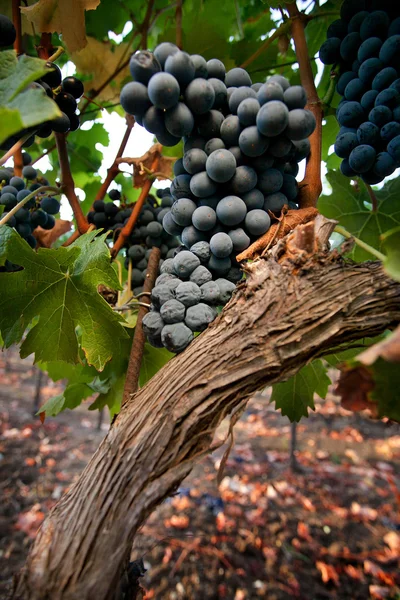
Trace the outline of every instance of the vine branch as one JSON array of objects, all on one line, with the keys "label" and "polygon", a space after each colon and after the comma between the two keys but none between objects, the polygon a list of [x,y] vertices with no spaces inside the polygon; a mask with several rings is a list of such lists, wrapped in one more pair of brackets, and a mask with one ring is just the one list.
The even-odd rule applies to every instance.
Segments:
[{"label": "vine branch", "polygon": [[182,0],[178,0],[176,7],[175,15],[176,33],[176,44],[181,51],[183,46],[182,41]]},{"label": "vine branch", "polygon": [[73,178],[71,172],[68,155],[65,134],[59,133],[55,133],[56,144],[60,163],[61,173],[62,188],[67,198],[72,209],[77,223],[77,227],[81,235],[88,230],[89,225],[82,211],[78,197],[76,196]]},{"label": "vine branch", "polygon": [[382,262],[386,259],[385,255],[366,243],[360,239],[356,237],[346,230],[343,226],[337,225],[334,230],[337,234],[338,233],[347,239],[353,240],[355,244],[362,248],[367,252]]},{"label": "vine branch", "polygon": [[[114,245],[111,252],[112,257],[115,257],[124,245],[131,234],[137,222],[141,209],[153,183],[153,181],[150,177],[145,183],[142,189],[140,196],[136,202],[128,221],[121,230],[119,236]],[[152,163],[151,170],[153,172],[157,170],[160,154],[156,152]]]},{"label": "vine branch", "polygon": [[366,188],[371,201],[372,207],[372,212],[376,213],[378,209],[378,201],[374,191],[368,183],[364,182],[363,182]]},{"label": "vine branch", "polygon": [[323,115],[322,104],[316,89],[310,61],[308,54],[308,49],[305,34],[305,26],[309,19],[306,15],[300,13],[295,2],[286,4],[286,8],[291,18],[291,31],[295,46],[296,55],[298,60],[301,82],[307,94],[307,108],[313,113],[316,120],[316,129],[310,137],[311,152],[307,160],[306,170],[304,178],[299,187],[299,204],[301,208],[311,207],[315,207],[318,199],[322,191],[321,172],[322,132],[322,119]]},{"label": "vine branch", "polygon": [[12,0],[12,18],[14,27],[16,31],[16,39],[14,43],[14,48],[18,56],[23,53],[22,42],[22,33],[21,18],[21,14],[19,4],[19,0]]},{"label": "vine branch", "polygon": [[[142,324],[143,318],[148,311],[148,305],[144,303],[139,303],[140,305],[138,312],[136,325],[129,359],[124,388],[122,403],[122,407],[129,401],[132,395],[138,390],[139,382],[139,377],[142,360],[145,341],[145,335],[143,331]],[[160,248],[153,247],[149,258],[145,281],[143,288],[143,294],[150,293],[154,286],[158,271],[158,267],[160,259]]]},{"label": "vine branch", "polygon": [[120,172],[117,160],[122,157],[124,151],[130,136],[133,127],[135,122],[134,117],[130,115],[126,115],[126,121],[127,125],[125,133],[113,163],[109,169],[108,169],[106,178],[99,189],[94,201],[103,200],[109,186],[114,179],[118,174]]}]

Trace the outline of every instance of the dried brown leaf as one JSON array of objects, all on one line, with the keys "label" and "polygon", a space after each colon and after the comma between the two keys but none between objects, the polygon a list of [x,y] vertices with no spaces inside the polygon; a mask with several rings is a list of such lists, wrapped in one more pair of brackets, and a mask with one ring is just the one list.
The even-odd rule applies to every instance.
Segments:
[{"label": "dried brown leaf", "polygon": [[55,241],[62,235],[67,232],[71,230],[73,224],[69,221],[60,219],[57,219],[53,228],[54,229],[48,230],[42,229],[41,227],[37,227],[34,231],[34,236],[38,242],[38,246],[41,247],[50,248]]},{"label": "dried brown leaf", "polygon": [[355,368],[342,367],[341,374],[335,392],[341,399],[342,406],[347,410],[356,412],[368,409],[375,415],[377,414],[377,405],[369,400],[368,396],[373,389],[375,384],[372,375],[366,367],[360,366]]},{"label": "dried brown leaf", "polygon": [[370,347],[359,355],[356,359],[366,365],[371,365],[380,358],[390,362],[400,362],[400,325],[388,338]]},{"label": "dried brown leaf", "polygon": [[[127,43],[122,43],[116,46],[112,45],[110,41],[103,42],[88,36],[86,46],[79,51],[74,52],[71,57],[76,66],[78,71],[83,74],[92,77],[85,84],[85,91],[94,88],[100,89],[102,85],[124,60],[127,55]],[[129,68],[127,65],[113,80],[113,85],[108,85],[98,94],[97,99],[102,102],[112,102],[118,100],[122,82],[129,73]]]},{"label": "dried brown leaf", "polygon": [[246,260],[253,259],[259,255],[260,255],[263,250],[281,239],[297,226],[313,220],[318,214],[317,209],[311,207],[297,210],[288,210],[284,218],[283,222],[274,223],[267,232],[244,251],[235,258],[239,262]]},{"label": "dried brown leaf", "polygon": [[316,564],[317,569],[320,571],[322,580],[325,583],[333,582],[335,585],[339,585],[339,578],[338,574],[333,566],[328,564],[321,561],[317,561]]},{"label": "dried brown leaf", "polygon": [[87,43],[85,28],[85,10],[95,10],[99,4],[101,0],[39,0],[34,5],[26,7],[21,7],[21,12],[34,26],[37,32],[57,33],[61,34],[69,52],[75,52],[85,47]]},{"label": "dried brown leaf", "polygon": [[[133,183],[134,188],[142,188],[152,173],[156,180],[157,179],[163,180],[166,179],[173,179],[173,165],[176,160],[176,157],[167,157],[162,155],[162,144],[155,143],[143,156],[136,158],[132,158],[124,157],[117,160],[117,164],[125,163],[134,166]],[[154,159],[158,153],[159,157],[157,171],[153,174],[152,167]]]}]

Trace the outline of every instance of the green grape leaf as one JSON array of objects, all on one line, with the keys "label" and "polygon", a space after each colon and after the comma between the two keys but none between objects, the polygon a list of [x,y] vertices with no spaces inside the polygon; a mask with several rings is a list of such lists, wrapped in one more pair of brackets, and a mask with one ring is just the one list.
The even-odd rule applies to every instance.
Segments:
[{"label": "green grape leaf", "polygon": [[389,231],[382,235],[382,244],[387,257],[383,262],[385,270],[389,276],[398,281],[400,281],[400,226]]},{"label": "green grape leaf", "polygon": [[164,348],[155,348],[146,342],[144,348],[143,357],[139,377],[139,387],[143,387],[170,359],[174,357],[174,355]]},{"label": "green grape leaf", "polygon": [[20,342],[27,328],[30,328],[21,346],[20,354],[22,358],[34,353],[36,361],[62,361],[74,363],[79,362],[77,326],[80,330],[82,349],[89,364],[101,371],[109,360],[119,352],[120,342],[128,336],[122,324],[125,320],[112,309],[97,291],[98,285],[104,284],[114,289],[120,289],[118,278],[110,263],[109,250],[104,242],[105,235],[95,237],[95,231],[82,236],[67,248],[41,249],[36,252],[12,229],[6,226],[0,226],[0,266],[8,259],[24,268],[20,271],[9,273],[0,273],[1,296],[0,301],[0,330],[6,346]]},{"label": "green grape leaf", "polygon": [[321,398],[325,398],[329,385],[331,382],[327,375],[325,366],[321,360],[317,359],[304,367],[295,375],[285,382],[274,384],[270,401],[275,403],[276,409],[281,409],[282,415],[286,415],[292,421],[299,421],[304,416],[308,417],[308,408],[315,409],[314,402],[314,393],[317,393]]},{"label": "green grape leaf", "polygon": [[[378,210],[372,213],[370,199],[364,184],[360,181],[355,185],[350,184],[350,180],[337,171],[328,171],[327,178],[332,187],[332,195],[322,195],[318,202],[318,210],[327,217],[338,220],[345,229],[374,248],[381,249],[382,245],[381,235],[390,230],[400,225],[400,206],[398,202],[400,191],[400,178],[389,181],[382,189],[374,192],[377,198]],[[350,255],[356,261],[370,260],[371,256],[367,251],[355,245]]]},{"label": "green grape leaf", "polygon": [[67,385],[62,394],[52,397],[44,404],[40,408],[37,413],[37,415],[46,416],[57,416],[62,411],[66,409],[73,409],[80,405],[83,399],[85,399],[93,395],[94,391],[89,385],[82,383],[72,383],[74,384]]},{"label": "green grape leaf", "polygon": [[331,367],[337,368],[339,364],[353,359],[365,349],[370,347],[377,343],[381,340],[383,336],[379,336],[372,338],[364,338],[354,343],[354,347],[350,347],[343,346],[343,348],[339,349],[334,353],[324,356],[323,360],[327,362]]},{"label": "green grape leaf", "polygon": [[0,53],[0,120],[2,124],[0,136],[0,143],[4,142],[10,136],[16,134],[26,128],[32,127],[62,115],[56,103],[47,96],[43,88],[31,88],[27,86],[47,73],[49,69],[42,60],[23,55],[18,59],[14,50],[6,50]]}]

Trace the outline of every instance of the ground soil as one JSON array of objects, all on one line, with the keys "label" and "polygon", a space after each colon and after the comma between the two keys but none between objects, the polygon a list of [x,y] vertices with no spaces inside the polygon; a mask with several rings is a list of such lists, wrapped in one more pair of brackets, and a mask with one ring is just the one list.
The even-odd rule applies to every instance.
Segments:
[{"label": "ground soil", "polygon": [[[268,403],[268,393],[255,397],[235,427],[235,441],[218,484],[217,477],[227,444],[203,459],[183,483],[177,494],[165,501],[148,520],[135,540],[132,560],[142,557],[147,571],[141,582],[146,600],[239,600],[265,598],[272,600],[302,599],[306,600],[387,598],[400,599],[399,557],[400,553],[400,426],[349,413],[342,409],[331,391],[326,401],[317,401],[317,411],[297,426],[296,470],[290,468],[289,456],[291,425]],[[0,354],[0,598],[8,598],[13,576],[23,565],[36,531],[48,511],[79,475],[108,429],[108,415],[99,427],[98,414],[87,410],[88,404],[42,423],[33,414],[37,370],[29,360],[21,361],[13,351]],[[60,392],[60,386],[44,380],[41,395],[43,401]],[[220,439],[227,435],[229,423],[225,421],[217,434]]]}]

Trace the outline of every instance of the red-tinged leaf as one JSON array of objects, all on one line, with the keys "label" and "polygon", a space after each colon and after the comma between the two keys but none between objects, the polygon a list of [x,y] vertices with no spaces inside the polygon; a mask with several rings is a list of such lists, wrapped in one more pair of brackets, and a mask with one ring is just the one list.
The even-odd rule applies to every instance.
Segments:
[{"label": "red-tinged leaf", "polygon": [[310,537],[309,529],[308,525],[302,522],[299,522],[297,526],[297,533],[299,537],[309,542],[313,541],[311,535]]},{"label": "red-tinged leaf", "polygon": [[363,581],[364,577],[362,571],[359,567],[355,567],[352,565],[345,565],[344,568],[345,573],[351,578],[356,580],[359,581]]},{"label": "red-tinged leaf", "polygon": [[377,415],[377,405],[369,400],[369,394],[374,388],[374,381],[371,373],[366,367],[361,366],[354,368],[342,367],[341,374],[335,390],[335,393],[341,397],[341,405],[347,410],[358,412],[366,409],[370,409],[374,416]]},{"label": "red-tinged leaf", "polygon": [[46,415],[45,411],[39,413],[39,417],[42,424],[44,424]]},{"label": "red-tinged leaf", "polygon": [[331,582],[335,585],[339,585],[339,578],[338,574],[332,565],[329,565],[321,561],[317,561],[316,564],[317,569],[320,571],[322,580],[325,584]]}]

